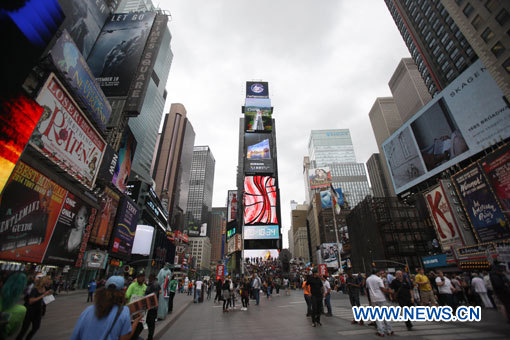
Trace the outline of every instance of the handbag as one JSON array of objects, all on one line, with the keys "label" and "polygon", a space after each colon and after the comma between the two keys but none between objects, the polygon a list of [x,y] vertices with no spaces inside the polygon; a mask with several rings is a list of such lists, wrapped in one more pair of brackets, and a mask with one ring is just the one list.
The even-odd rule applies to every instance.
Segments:
[{"label": "handbag", "polygon": [[108,337],[117,321],[122,311],[123,307],[124,306],[119,306],[115,317],[113,322],[109,330],[108,331],[105,335],[104,340],[107,340]]}]

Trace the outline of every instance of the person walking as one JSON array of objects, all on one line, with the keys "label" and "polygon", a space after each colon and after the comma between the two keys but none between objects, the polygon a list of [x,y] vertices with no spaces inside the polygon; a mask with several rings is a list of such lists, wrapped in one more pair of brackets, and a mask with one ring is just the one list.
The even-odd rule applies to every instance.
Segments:
[{"label": "person walking", "polygon": [[[353,277],[351,269],[347,269],[347,277],[345,281],[346,287],[350,302],[352,307],[356,306],[360,307],[360,296],[359,298],[360,292],[361,284],[359,276],[357,277]],[[364,324],[363,320],[359,320],[359,325],[363,325]],[[358,322],[354,320],[350,323],[353,324],[357,324]]]},{"label": "person walking", "polygon": [[[145,283],[145,275],[143,272],[139,272],[135,280],[131,283],[126,291],[125,296],[128,303],[139,299],[144,296],[146,291],[147,287]],[[133,339],[138,339],[138,337],[143,330],[143,324],[139,323],[134,334],[133,335]]]},{"label": "person walking", "polygon": [[311,295],[312,319],[312,326],[315,327],[318,325],[322,326],[320,321],[320,317],[322,309],[322,300],[325,296],[324,291],[324,286],[320,278],[317,268],[312,269],[313,276],[307,280],[306,284],[310,287]]},{"label": "person walking", "polygon": [[329,281],[328,281],[326,276],[324,276],[322,277],[322,281],[324,288],[324,301],[327,308],[328,313],[324,315],[330,317],[332,316],[332,311],[330,299],[331,297],[330,295],[331,291],[331,287]]},{"label": "person walking", "polygon": [[[378,270],[374,268],[371,276],[367,278],[366,282],[371,302],[373,306],[387,306],[387,301],[385,297],[385,293],[392,293],[391,289],[384,287],[383,281],[379,275],[383,274],[382,270],[378,271]],[[389,322],[385,320],[381,321],[376,321],[377,331],[376,336],[384,337],[385,333],[390,336],[394,334],[394,333]]]},{"label": "person walking", "polygon": [[215,284],[216,294],[214,300],[215,304],[217,302],[219,303],[221,300],[222,282],[221,278],[219,276]]},{"label": "person walking", "polygon": [[260,301],[260,290],[262,286],[261,280],[260,279],[257,274],[254,273],[253,275],[253,279],[252,283],[253,293],[256,301],[256,305],[259,305]]},{"label": "person walking", "polygon": [[283,281],[284,286],[285,288],[285,292],[286,296],[289,296],[290,294],[290,282],[288,278],[286,276]]},{"label": "person walking", "polygon": [[6,339],[19,331],[23,323],[27,310],[25,306],[17,303],[19,300],[27,283],[27,277],[24,273],[16,272],[9,275],[7,279],[2,284],[0,294],[0,313],[1,317],[0,332],[0,339]]},{"label": "person walking", "polygon": [[415,277],[415,281],[418,285],[420,293],[420,298],[422,305],[427,306],[430,304],[433,306],[437,305],[429,278],[424,274],[424,269],[419,267],[418,273]]},{"label": "person walking", "polygon": [[40,327],[43,311],[43,304],[44,306],[43,298],[54,293],[50,290],[46,290],[46,288],[51,282],[48,276],[41,274],[37,274],[33,287],[25,298],[25,306],[27,310],[21,329],[16,338],[16,340],[23,340],[26,333],[31,325],[32,327],[25,339],[28,340],[32,338]]},{"label": "person walking", "polygon": [[224,280],[222,287],[223,308],[223,313],[228,312],[228,309],[231,302],[230,295],[230,281],[228,278]]},{"label": "person walking", "polygon": [[506,268],[505,264],[495,261],[493,269],[489,274],[492,286],[495,294],[498,299],[503,305],[505,309],[508,322],[510,323],[510,283],[504,272]]},{"label": "person walking", "polygon": [[173,302],[177,289],[178,282],[177,281],[174,274],[173,276],[172,274],[170,281],[168,285],[168,297],[169,295],[168,302],[168,313],[172,313],[173,309]]},{"label": "person walking", "polygon": [[242,305],[243,307],[240,309],[243,311],[247,311],[249,303],[249,297],[250,285],[249,281],[247,277],[245,277],[241,285],[241,291],[240,289]]},{"label": "person walking", "polygon": [[142,317],[141,315],[136,318],[132,324],[128,307],[125,306],[126,299],[123,291],[124,287],[124,278],[120,276],[112,276],[106,281],[105,288],[98,289],[95,295],[95,304],[86,308],[80,316],[75,326],[72,334],[70,340],[95,340],[110,339],[129,340],[133,336]]},{"label": "person walking", "polygon": [[307,311],[306,316],[308,317],[312,315],[311,306],[311,293],[310,286],[307,285],[307,281],[309,280],[309,276],[307,276],[307,277],[303,282],[302,287],[304,291],[304,297],[307,307]]},{"label": "person walking", "polygon": [[210,300],[211,298],[212,287],[213,285],[211,279],[209,279],[209,281],[208,279],[206,283],[207,293],[207,300]]},{"label": "person walking", "polygon": [[435,281],[438,288],[439,299],[442,306],[447,305],[454,309],[453,292],[453,288],[450,280],[442,271],[438,271],[438,275]]},{"label": "person walking", "polygon": [[[158,307],[148,310],[146,318],[146,322],[148,329],[148,335],[147,340],[152,340],[154,335],[156,319],[157,319]],[[161,287],[158,282],[156,275],[152,274],[149,277],[149,284],[145,292],[145,295],[149,295],[153,293],[155,294],[157,300],[159,301],[159,297],[161,292]]]},{"label": "person walking", "polygon": [[[414,299],[412,293],[413,286],[409,278],[405,278],[402,271],[398,270],[395,274],[395,277],[391,281],[390,288],[394,291],[395,299],[401,307],[408,306],[414,306]],[[411,330],[413,326],[410,320],[406,320],[406,326],[408,330]]]},{"label": "person walking", "polygon": [[494,307],[488,296],[487,292],[487,288],[485,282],[477,273],[473,273],[473,278],[471,282],[472,287],[474,291],[479,297],[485,308],[494,308]]},{"label": "person walking", "polygon": [[97,284],[95,280],[91,280],[88,285],[88,292],[87,303],[89,302],[93,302],[93,295],[97,287]]},{"label": "person walking", "polygon": [[202,290],[203,282],[199,276],[195,282],[195,294],[194,303],[198,303],[200,301]]}]

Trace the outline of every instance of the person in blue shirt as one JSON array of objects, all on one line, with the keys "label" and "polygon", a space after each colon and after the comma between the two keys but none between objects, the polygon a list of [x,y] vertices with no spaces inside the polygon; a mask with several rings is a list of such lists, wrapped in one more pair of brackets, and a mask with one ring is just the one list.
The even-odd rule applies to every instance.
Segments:
[{"label": "person in blue shirt", "polygon": [[97,284],[95,280],[91,280],[88,285],[88,293],[87,304],[90,300],[90,302],[93,302],[93,295],[96,290],[97,286]]},{"label": "person in blue shirt", "polygon": [[132,324],[128,307],[125,306],[124,282],[124,278],[120,276],[112,276],[107,281],[104,288],[98,289],[95,295],[95,304],[86,308],[82,313],[79,318],[72,333],[71,340],[100,340],[104,339],[113,340],[129,340],[133,335],[142,316],[138,316]]}]

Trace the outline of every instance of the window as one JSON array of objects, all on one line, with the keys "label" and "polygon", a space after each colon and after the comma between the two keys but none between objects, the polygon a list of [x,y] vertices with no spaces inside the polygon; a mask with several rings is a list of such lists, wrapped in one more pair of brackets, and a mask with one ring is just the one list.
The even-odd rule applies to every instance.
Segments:
[{"label": "window", "polygon": [[459,54],[459,49],[457,48],[456,47],[452,53],[451,53],[450,57],[451,59],[455,59]]},{"label": "window", "polygon": [[495,18],[498,23],[502,26],[503,26],[509,21],[510,17],[509,13],[504,9],[502,9]]},{"label": "window", "polygon": [[459,6],[461,6],[464,2],[464,0],[455,0],[456,4]]},{"label": "window", "polygon": [[491,49],[492,53],[497,57],[501,56],[505,51],[505,47],[503,45],[499,40]]},{"label": "window", "polygon": [[446,48],[447,52],[448,51],[452,48],[454,44],[453,45],[453,41],[450,40],[450,41],[445,48]]},{"label": "window", "polygon": [[483,23],[483,19],[478,15],[476,15],[476,16],[471,23],[475,30],[478,30]]},{"label": "window", "polygon": [[455,64],[455,66],[458,68],[456,69],[461,69],[464,65],[465,64],[465,60],[464,57],[461,56],[457,61]]},{"label": "window", "polygon": [[440,47],[438,46],[436,46],[432,53],[433,53],[433,55],[437,57],[438,54],[440,50]]},{"label": "window", "polygon": [[494,36],[494,34],[490,28],[486,28],[482,34],[481,33],[481,37],[487,44]]},{"label": "window", "polygon": [[496,10],[499,5],[499,0],[487,0],[485,6],[490,13],[491,11],[491,13]]},{"label": "window", "polygon": [[446,61],[441,65],[441,68],[444,72],[446,69],[450,64],[448,61]]},{"label": "window", "polygon": [[509,74],[510,72],[510,58],[508,58],[502,65]]},{"label": "window", "polygon": [[473,6],[468,2],[463,11],[464,15],[469,18],[473,12],[474,10]]}]

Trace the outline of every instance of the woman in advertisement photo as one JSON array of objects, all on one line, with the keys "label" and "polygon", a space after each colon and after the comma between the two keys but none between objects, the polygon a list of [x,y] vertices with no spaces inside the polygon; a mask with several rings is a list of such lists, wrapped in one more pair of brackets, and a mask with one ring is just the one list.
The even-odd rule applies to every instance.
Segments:
[{"label": "woman in advertisement photo", "polygon": [[89,216],[90,215],[86,206],[82,205],[75,217],[72,223],[72,228],[68,231],[61,244],[65,250],[70,253],[78,252],[84,232],[88,222]]}]

